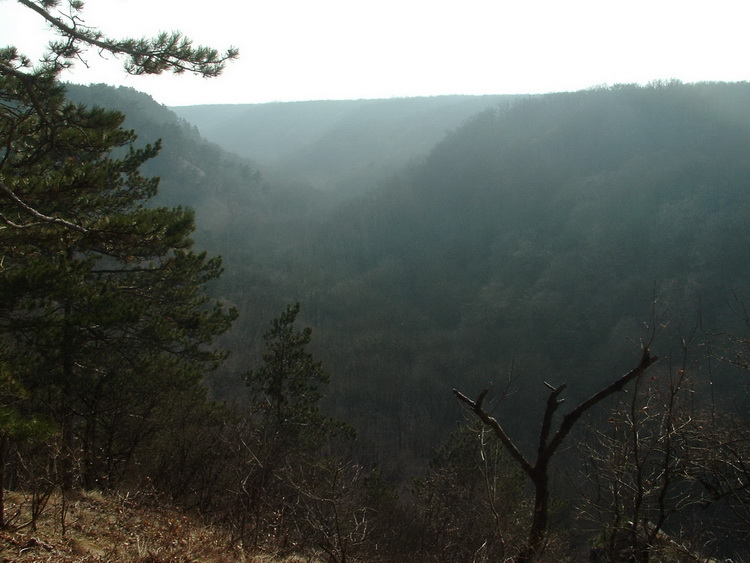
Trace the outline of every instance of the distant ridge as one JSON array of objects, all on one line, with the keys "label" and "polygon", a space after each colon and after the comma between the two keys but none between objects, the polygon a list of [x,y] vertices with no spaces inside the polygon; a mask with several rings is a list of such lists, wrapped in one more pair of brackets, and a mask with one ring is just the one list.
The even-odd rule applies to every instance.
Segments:
[{"label": "distant ridge", "polygon": [[170,108],[179,116],[198,127],[202,136],[225,149],[256,161],[264,171],[287,181],[305,183],[319,189],[361,192],[379,180],[381,174],[397,169],[416,157],[424,155],[450,131],[460,126],[470,117],[489,108],[508,105],[519,97],[506,95],[472,96],[454,96],[334,101],[282,102],[257,104],[183,106]]}]

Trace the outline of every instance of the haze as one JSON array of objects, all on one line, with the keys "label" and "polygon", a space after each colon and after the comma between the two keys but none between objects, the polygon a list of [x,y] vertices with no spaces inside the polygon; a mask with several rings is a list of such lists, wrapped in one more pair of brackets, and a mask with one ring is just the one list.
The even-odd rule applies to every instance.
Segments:
[{"label": "haze", "polygon": [[[383,98],[449,94],[510,94],[576,90],[602,84],[638,83],[675,78],[686,82],[746,80],[748,72],[744,23],[750,10],[740,1],[689,2],[665,1],[600,2],[591,0],[506,2],[471,0],[459,2],[412,0],[347,1],[343,0],[238,2],[227,0],[199,1],[87,0],[84,12],[87,24],[98,26],[110,36],[147,35],[179,29],[199,43],[224,49],[232,45],[241,49],[241,57],[217,81],[190,77],[132,77],[124,75],[118,62],[101,60],[97,52],[88,53],[89,69],[80,64],[65,78],[73,82],[127,85],[148,93],[165,105],[179,105],[331,99]],[[0,44],[14,45],[35,56],[50,37],[41,19],[12,0],[0,0]]]}]

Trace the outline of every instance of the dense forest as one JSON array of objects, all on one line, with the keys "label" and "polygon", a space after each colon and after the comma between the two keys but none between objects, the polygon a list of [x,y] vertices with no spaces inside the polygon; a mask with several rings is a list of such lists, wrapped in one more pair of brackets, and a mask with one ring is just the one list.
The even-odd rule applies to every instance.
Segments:
[{"label": "dense forest", "polygon": [[[626,86],[528,98],[481,112],[447,135],[423,158],[380,178],[378,187],[340,202],[323,193],[267,183],[254,209],[232,204],[258,187],[230,196],[223,228],[200,234],[199,240],[223,255],[228,266],[218,291],[243,310],[238,327],[269,315],[264,304],[301,300],[304,319],[316,328],[316,350],[334,375],[334,397],[345,419],[382,411],[385,424],[409,424],[416,432],[400,433],[402,439],[429,443],[443,432],[434,432],[436,418],[449,427],[456,419],[446,390],[459,384],[480,385],[505,378],[512,364],[520,392],[535,393],[543,377],[573,378],[581,397],[617,373],[634,357],[655,300],[673,324],[689,329],[698,317],[707,332],[737,331],[744,318],[738,314],[748,290],[743,254],[748,170],[742,155],[749,139],[743,113],[750,95],[747,84],[663,84],[646,87]],[[253,333],[240,327],[234,335]]]},{"label": "dense forest", "polygon": [[[668,360],[658,369],[676,373],[682,363],[690,364],[695,407],[742,415],[745,408],[743,345],[746,332],[748,195],[749,169],[744,155],[750,144],[747,114],[750,92],[748,84],[684,84],[669,82],[642,86],[621,86],[507,100],[478,113],[444,135],[426,155],[404,155],[409,164],[381,174],[369,190],[336,188],[336,195],[299,183],[263,178],[253,166],[202,141],[190,125],[132,91],[109,91],[112,107],[126,107],[137,99],[181,134],[172,145],[195,144],[182,156],[154,160],[154,172],[163,177],[162,197],[194,206],[199,218],[198,243],[223,256],[226,270],[211,292],[239,308],[239,319],[222,341],[233,355],[208,382],[217,400],[251,399],[237,374],[259,362],[264,326],[287,303],[302,302],[300,318],[314,329],[311,348],[333,377],[322,403],[329,414],[355,427],[359,438],[347,447],[360,464],[377,467],[387,482],[402,488],[426,471],[437,447],[467,419],[450,391],[454,386],[473,394],[490,385],[501,400],[495,412],[524,448],[536,440],[548,382],[568,384],[567,399],[574,406],[636,364],[643,341]],[[236,177],[210,176],[213,189],[187,188],[184,180],[171,184],[172,169],[193,170]],[[325,177],[336,177],[341,165],[334,156],[323,156]],[[133,126],[147,128],[144,111],[130,112]],[[337,151],[324,134],[314,152]],[[228,136],[241,143],[241,129],[253,124],[244,122]],[[560,489],[572,494],[560,472]],[[367,139],[368,127],[351,136]],[[278,135],[265,120],[261,130]],[[320,174],[322,163],[307,164]]]},{"label": "dense forest", "polygon": [[[3,78],[2,133],[9,139],[0,166],[2,245],[0,468],[4,488],[26,492],[33,526],[53,492],[63,497],[59,520],[65,534],[65,502],[76,489],[149,492],[228,529],[232,546],[345,561],[650,561],[748,560],[750,523],[750,427],[747,416],[750,190],[750,84],[654,82],[540,96],[421,99],[169,109],[133,89],[45,85],[49,103],[41,111],[23,80],[8,70]],[[18,516],[6,512],[0,495],[0,525],[18,525]]]}]

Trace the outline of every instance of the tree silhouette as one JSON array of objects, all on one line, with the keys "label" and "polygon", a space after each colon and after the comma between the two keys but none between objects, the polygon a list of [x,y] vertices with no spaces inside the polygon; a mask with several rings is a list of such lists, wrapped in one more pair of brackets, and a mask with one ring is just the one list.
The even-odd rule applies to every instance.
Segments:
[{"label": "tree silhouette", "polygon": [[472,400],[457,390],[453,390],[455,396],[469,407],[480,420],[492,430],[511,456],[519,465],[531,481],[534,488],[534,509],[526,546],[516,558],[518,562],[530,561],[544,551],[549,524],[549,468],[553,457],[576,423],[584,413],[612,394],[623,389],[628,383],[642,375],[659,358],[651,355],[645,346],[639,364],[627,373],[583,402],[563,417],[556,431],[551,435],[554,414],[565,400],[558,397],[567,388],[565,384],[556,387],[546,384],[550,390],[542,420],[536,457],[533,462],[529,461],[505,431],[500,423],[485,410],[483,403],[488,393],[487,389],[481,392],[476,400]]}]

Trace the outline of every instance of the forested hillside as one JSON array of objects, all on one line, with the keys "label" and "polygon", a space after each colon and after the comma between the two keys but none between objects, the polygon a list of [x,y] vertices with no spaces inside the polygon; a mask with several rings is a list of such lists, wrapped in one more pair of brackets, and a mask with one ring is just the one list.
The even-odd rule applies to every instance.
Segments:
[{"label": "forested hillside", "polygon": [[[645,87],[625,86],[528,98],[483,111],[446,136],[423,159],[397,171],[365,194],[337,204],[320,191],[263,181],[252,167],[199,140],[195,131],[164,108],[139,102],[160,119],[142,117],[133,92],[124,92],[132,122],[146,139],[163,132],[166,148],[152,168],[163,177],[162,196],[197,207],[199,243],[224,256],[226,271],[215,291],[238,306],[242,315],[231,337],[231,368],[240,371],[251,362],[263,325],[286,303],[301,300],[303,317],[316,328],[316,351],[332,373],[336,413],[355,424],[382,455],[391,459],[394,443],[406,453],[424,455],[456,421],[458,412],[448,391],[459,384],[470,388],[504,380],[512,364],[521,405],[536,398],[542,379],[561,379],[575,384],[570,391],[582,397],[631,361],[654,301],[685,327],[692,326],[699,312],[705,329],[718,332],[737,328],[736,305],[748,297],[746,239],[750,225],[748,185],[750,166],[743,156],[750,145],[747,111],[750,101],[748,84],[661,84]],[[336,147],[325,143],[309,150],[325,152],[328,163],[336,161]],[[335,114],[335,102],[327,102],[321,118]],[[172,123],[162,130],[150,125],[159,121]],[[277,135],[268,121],[266,135]]]},{"label": "forested hillside", "polygon": [[324,267],[328,279],[304,299],[318,311],[334,369],[344,372],[337,380],[352,396],[380,397],[384,404],[398,404],[404,418],[429,413],[416,428],[431,429],[445,390],[457,384],[486,385],[514,363],[520,387],[538,390],[543,378],[565,379],[583,393],[607,379],[630,355],[631,339],[639,340],[642,323],[649,320],[652,296],[686,327],[694,323],[698,312],[707,331],[734,330],[731,301],[748,299],[748,229],[750,225],[750,167],[745,157],[750,146],[747,112],[750,90],[747,84],[666,85],[627,87],[546,96],[520,101],[508,110],[485,111],[436,146],[424,162],[404,172],[389,185],[345,206],[320,230],[310,251]]},{"label": "forested hillside", "polygon": [[258,197],[262,180],[260,172],[251,163],[225,151],[201,137],[196,128],[178,117],[166,107],[156,102],[149,96],[130,88],[114,88],[101,84],[86,87],[70,84],[66,86],[68,97],[78,103],[121,111],[126,117],[124,126],[135,130],[138,135],[137,144],[141,146],[162,139],[163,146],[158,157],[146,163],[143,169],[146,174],[158,176],[161,180],[157,202],[164,205],[181,205],[202,209],[197,220],[199,229],[221,230],[227,202],[233,201],[236,205],[249,209],[254,207],[253,200]]},{"label": "forested hillside", "polygon": [[[453,425],[458,413],[448,391],[458,384],[472,388],[504,380],[512,364],[520,399],[506,408],[524,410],[539,394],[542,379],[565,380],[580,397],[611,377],[634,357],[654,300],[687,330],[700,314],[704,329],[718,332],[737,328],[736,305],[747,298],[748,164],[744,156],[750,144],[747,115],[750,93],[748,84],[667,84],[645,87],[627,86],[537,97],[482,112],[441,141],[424,160],[395,173],[380,186],[323,214],[319,196],[301,202],[296,194],[263,219],[271,224],[248,239],[252,211],[234,205],[232,218],[245,224],[242,229],[227,229],[218,247],[229,265],[220,290],[242,309],[241,327],[272,302],[299,299],[304,303],[303,316],[315,325],[317,349],[332,372],[337,412],[392,456],[393,446],[424,453]],[[238,350],[245,330],[234,330]],[[242,352],[231,360],[241,366]]]},{"label": "forested hillside", "polygon": [[[277,156],[266,176],[262,156],[248,161],[204,140],[192,124],[137,91],[100,86],[67,88],[72,100],[121,109],[139,136],[138,147],[162,137],[165,148],[142,168],[162,177],[159,195],[147,205],[187,205],[196,209],[195,246],[223,256],[223,276],[216,267],[205,278],[211,298],[239,316],[230,331],[213,330],[231,356],[217,370],[201,372],[216,403],[164,401],[155,420],[175,422],[146,432],[123,455],[105,443],[89,453],[108,478],[91,481],[106,487],[145,481],[172,500],[221,522],[242,548],[324,553],[332,561],[582,560],[691,560],[716,555],[742,560],[748,547],[750,431],[746,418],[748,316],[744,305],[750,297],[750,85],[665,83],[499,100],[438,134],[418,119],[421,143],[434,134],[434,144],[397,156],[413,124],[405,101],[353,111],[350,102],[322,102],[320,115],[300,123],[300,144]],[[278,123],[276,104],[264,109],[263,134],[278,141],[295,132],[294,112]],[[174,319],[167,308],[152,316],[171,331],[193,330],[193,318]],[[93,402],[91,422],[108,425],[116,439],[133,438]],[[420,101],[443,124],[457,118],[444,100]],[[362,147],[377,147],[377,171],[364,181]],[[163,395],[148,385],[122,410],[102,402],[117,414],[138,413],[138,398]],[[534,537],[541,488],[545,492],[544,517]],[[346,137],[362,124],[378,138]],[[209,108],[237,122],[236,108]],[[95,375],[108,382],[104,366]]]}]

